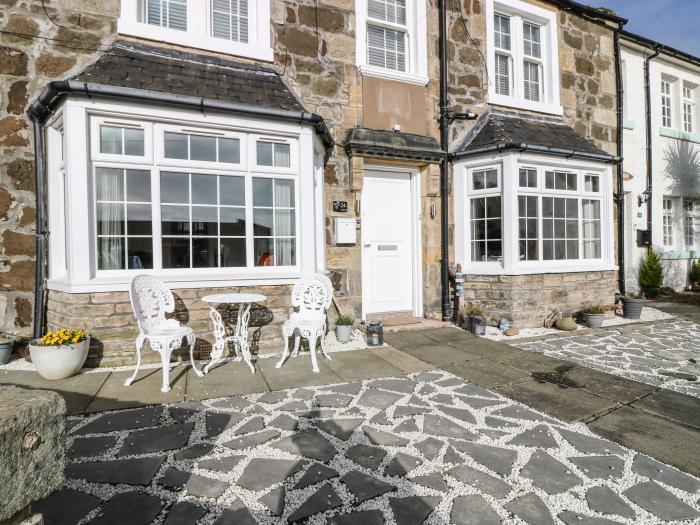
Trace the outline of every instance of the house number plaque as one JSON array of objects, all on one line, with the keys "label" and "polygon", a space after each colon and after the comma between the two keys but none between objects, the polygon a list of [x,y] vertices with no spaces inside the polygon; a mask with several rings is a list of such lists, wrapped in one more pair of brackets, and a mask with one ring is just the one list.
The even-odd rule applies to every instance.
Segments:
[{"label": "house number plaque", "polygon": [[348,206],[346,201],[333,201],[333,211],[336,212],[347,212],[348,210]]}]

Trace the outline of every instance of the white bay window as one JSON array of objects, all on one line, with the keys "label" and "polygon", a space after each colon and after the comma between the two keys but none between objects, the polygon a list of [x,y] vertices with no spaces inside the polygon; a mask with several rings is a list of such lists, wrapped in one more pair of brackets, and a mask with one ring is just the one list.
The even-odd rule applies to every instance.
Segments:
[{"label": "white bay window", "polygon": [[467,273],[506,274],[541,273],[613,269],[612,194],[612,175],[609,167],[587,162],[558,164],[550,158],[528,157],[514,154],[485,161],[472,160],[456,162],[455,167],[455,222],[457,259]]},{"label": "white bay window", "polygon": [[[49,284],[57,289],[92,291],[123,289],[136,272],[149,272],[169,281],[195,286],[216,286],[270,282],[286,282],[316,268],[320,248],[316,246],[324,205],[315,189],[323,172],[316,167],[322,147],[311,129],[295,124],[261,123],[262,128],[251,129],[251,118],[204,117],[184,111],[161,112],[154,109],[125,112],[116,105],[105,105],[104,110],[95,109],[94,103],[72,102],[67,104],[60,118],[72,153],[65,165],[66,181],[52,171],[52,157],[48,159],[50,224],[59,224],[50,239],[50,255],[63,261],[51,260]],[[49,156],[60,150],[50,144]],[[60,249],[60,240],[65,240],[65,250]]]},{"label": "white bay window", "polygon": [[560,104],[556,15],[552,12],[519,0],[487,0],[486,20],[489,51],[488,58],[488,68],[492,76],[489,83],[489,103],[561,115],[562,111]]}]

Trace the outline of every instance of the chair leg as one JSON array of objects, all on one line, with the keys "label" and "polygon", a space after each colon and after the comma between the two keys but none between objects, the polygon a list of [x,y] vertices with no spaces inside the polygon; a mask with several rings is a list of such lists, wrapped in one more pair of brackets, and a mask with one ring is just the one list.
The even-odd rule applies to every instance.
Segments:
[{"label": "chair leg", "polygon": [[189,345],[190,349],[190,357],[191,365],[194,371],[198,377],[203,377],[203,372],[198,369],[195,362],[194,357],[194,344],[196,339],[194,335],[187,335],[187,341]]},{"label": "chair leg", "polygon": [[319,371],[316,355],[316,345],[317,335],[312,335],[308,337],[310,353],[311,354],[312,368],[313,372],[318,373]]},{"label": "chair leg", "polygon": [[287,334],[283,333],[284,343],[284,347],[282,355],[280,359],[276,364],[276,368],[280,368],[284,363],[289,356],[289,337]]},{"label": "chair leg", "polygon": [[135,341],[137,362],[133,375],[124,382],[124,386],[130,386],[137,376],[140,367],[141,359],[141,353],[142,347],[146,339],[140,336],[135,339]]},{"label": "chair leg", "polygon": [[292,354],[292,357],[297,357],[299,351],[301,339],[301,335],[297,333],[295,336],[294,347]]},{"label": "chair leg", "polygon": [[160,351],[161,356],[162,368],[162,378],[163,380],[162,385],[161,392],[166,393],[170,390],[169,378],[170,364],[170,359],[172,351],[168,345]]},{"label": "chair leg", "polygon": [[323,355],[327,360],[331,360],[331,357],[326,348],[326,335],[324,332],[324,334],[320,336],[320,345],[321,351]]}]

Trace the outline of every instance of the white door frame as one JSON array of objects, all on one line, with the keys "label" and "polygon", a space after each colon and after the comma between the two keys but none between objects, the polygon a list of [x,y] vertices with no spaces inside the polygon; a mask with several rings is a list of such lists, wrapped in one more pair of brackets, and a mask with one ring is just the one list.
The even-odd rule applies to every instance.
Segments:
[{"label": "white door frame", "polygon": [[[423,317],[423,291],[422,268],[422,226],[421,203],[421,182],[420,171],[415,168],[408,168],[385,165],[364,164],[363,175],[370,171],[407,174],[410,176],[412,229],[411,227],[413,248],[412,259],[413,263],[412,312],[415,317]],[[366,297],[365,290],[367,287],[365,266],[364,234],[365,223],[361,218],[360,246],[361,250],[362,292],[361,319],[366,321]],[[360,200],[360,216],[362,216],[362,205]]]}]

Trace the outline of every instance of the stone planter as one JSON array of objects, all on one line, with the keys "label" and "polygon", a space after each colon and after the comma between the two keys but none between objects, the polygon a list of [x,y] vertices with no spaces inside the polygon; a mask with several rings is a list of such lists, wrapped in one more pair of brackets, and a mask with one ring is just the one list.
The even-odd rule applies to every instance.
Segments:
[{"label": "stone planter", "polygon": [[336,325],[335,330],[336,334],[336,338],[338,342],[343,343],[350,341],[351,337],[352,325]]},{"label": "stone planter", "polygon": [[602,327],[603,322],[605,318],[605,314],[582,313],[585,322],[589,328],[598,328]]},{"label": "stone planter", "polygon": [[74,344],[58,346],[46,346],[37,344],[39,340],[30,341],[29,348],[32,361],[37,372],[45,379],[54,380],[64,379],[72,376],[79,372],[83,365],[87,357],[91,338],[87,337],[84,341]]},{"label": "stone planter", "polygon": [[0,339],[0,364],[8,364],[12,351],[13,347],[13,339]]},{"label": "stone planter", "polygon": [[642,311],[645,301],[645,299],[641,299],[629,298],[623,297],[622,301],[623,303],[623,317],[627,319],[640,319]]}]

